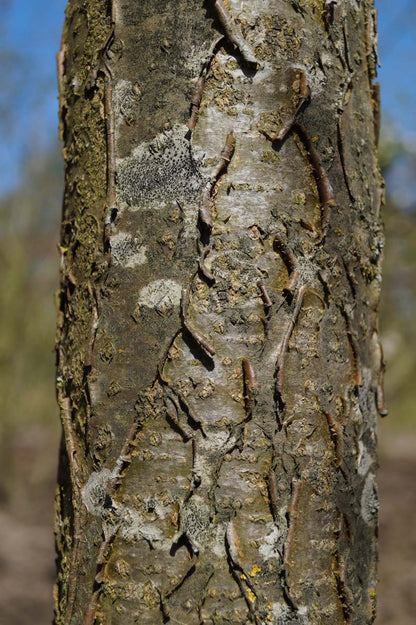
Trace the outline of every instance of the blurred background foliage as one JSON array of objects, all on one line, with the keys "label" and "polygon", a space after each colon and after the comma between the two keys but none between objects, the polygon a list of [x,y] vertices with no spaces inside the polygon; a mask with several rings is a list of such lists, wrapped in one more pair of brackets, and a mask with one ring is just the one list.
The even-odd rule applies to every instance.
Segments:
[{"label": "blurred background foliage", "polygon": [[[10,625],[44,624],[51,621],[51,590],[54,574],[52,518],[60,429],[54,391],[54,345],[55,321],[54,292],[58,285],[59,256],[57,250],[63,179],[63,166],[57,139],[57,110],[54,53],[58,50],[65,0],[31,2],[27,0],[0,0],[4,19],[0,24],[0,129],[4,142],[0,148],[0,531],[0,623]],[[391,415],[380,423],[380,495],[381,499],[379,615],[376,624],[413,625],[416,612],[416,530],[412,530],[416,508],[414,482],[416,463],[414,420],[416,401],[416,287],[416,219],[415,80],[409,80],[415,67],[402,68],[416,53],[413,37],[416,9],[409,0],[400,0],[393,6],[385,0],[379,0],[381,57],[387,68],[381,74],[384,121],[380,146],[380,160],[386,181],[387,199],[384,214],[386,241],[380,326],[387,363],[386,392]],[[402,72],[393,69],[400,62]]]}]

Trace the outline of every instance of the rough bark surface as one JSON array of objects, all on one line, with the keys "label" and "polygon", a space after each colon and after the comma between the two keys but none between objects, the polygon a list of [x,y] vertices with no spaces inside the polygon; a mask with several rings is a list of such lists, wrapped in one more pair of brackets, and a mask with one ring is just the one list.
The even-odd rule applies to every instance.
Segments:
[{"label": "rough bark surface", "polygon": [[371,0],[251,0],[142,0],[70,0],[58,64],[62,134],[65,142],[66,180],[61,247],[62,279],[58,296],[57,391],[64,431],[56,507],[58,566],[56,625],[258,624],[357,625],[374,622],[377,507],[375,444],[377,412],[385,414],[382,385],[384,363],[376,329],[383,235],[380,220],[382,188],[376,157],[378,116],[375,17]]}]

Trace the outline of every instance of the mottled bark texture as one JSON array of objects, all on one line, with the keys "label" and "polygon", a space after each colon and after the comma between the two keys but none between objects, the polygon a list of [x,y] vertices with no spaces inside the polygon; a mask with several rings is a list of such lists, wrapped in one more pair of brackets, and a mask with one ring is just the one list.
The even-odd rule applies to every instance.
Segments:
[{"label": "mottled bark texture", "polygon": [[70,0],[59,59],[61,131],[65,142],[66,180],[61,247],[62,281],[58,299],[58,395],[64,432],[56,508],[58,563],[55,623],[61,625],[255,624],[360,625],[373,622],[375,609],[377,498],[375,479],[376,413],[385,414],[382,386],[383,360],[376,327],[380,280],[382,187],[376,158],[377,108],[375,16],[371,0],[140,0]]}]

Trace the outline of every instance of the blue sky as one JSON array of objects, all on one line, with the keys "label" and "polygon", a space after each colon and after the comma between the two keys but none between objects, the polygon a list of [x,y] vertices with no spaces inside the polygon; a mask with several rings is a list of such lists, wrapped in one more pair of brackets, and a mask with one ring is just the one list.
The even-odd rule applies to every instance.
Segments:
[{"label": "blue sky", "polygon": [[416,118],[415,114],[416,106],[416,40],[415,36],[416,22],[416,2],[412,0],[375,0],[378,11],[379,52],[381,61],[379,72],[382,94],[382,108],[385,125],[392,124],[404,140],[412,141],[416,140]]},{"label": "blue sky", "polygon": [[[66,0],[0,0],[2,19],[0,26],[1,47],[0,56],[0,120],[0,132],[3,140],[0,149],[0,194],[7,192],[18,184],[22,165],[25,158],[51,144],[57,137],[57,97],[55,54],[58,50],[63,22]],[[411,145],[416,138],[416,39],[414,35],[416,24],[416,1],[408,0],[375,0],[379,13],[379,47],[382,66],[379,73],[382,91],[382,109],[385,126]],[[3,117],[6,110],[12,111],[10,115]]]}]

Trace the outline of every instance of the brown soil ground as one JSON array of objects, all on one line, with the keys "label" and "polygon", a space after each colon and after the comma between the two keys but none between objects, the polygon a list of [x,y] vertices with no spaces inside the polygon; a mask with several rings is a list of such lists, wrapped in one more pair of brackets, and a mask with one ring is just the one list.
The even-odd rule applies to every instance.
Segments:
[{"label": "brown soil ground", "polygon": [[[380,502],[380,551],[377,625],[414,625],[416,618],[416,493],[415,485],[416,471],[416,437],[403,436],[392,440],[382,440],[380,466],[378,477]],[[13,506],[7,501],[0,501],[0,625],[45,625],[52,622],[52,588],[55,570],[52,522],[54,485],[52,477],[50,483],[40,490],[32,489],[25,505]]]}]

